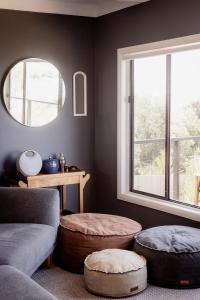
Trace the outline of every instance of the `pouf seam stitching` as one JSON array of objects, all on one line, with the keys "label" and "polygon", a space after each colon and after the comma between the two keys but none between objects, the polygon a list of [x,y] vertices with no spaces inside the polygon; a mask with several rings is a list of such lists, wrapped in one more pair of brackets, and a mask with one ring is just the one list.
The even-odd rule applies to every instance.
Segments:
[{"label": "pouf seam stitching", "polygon": [[108,275],[116,275],[123,274],[121,275],[133,272],[137,272],[138,270],[143,269],[146,265],[145,263],[145,265],[141,267],[136,270],[132,270],[123,272],[113,273],[109,272],[107,273],[103,271],[97,270],[93,270],[89,269],[85,264],[85,268],[86,267],[88,271],[93,272],[97,272],[102,273]]},{"label": "pouf seam stitching", "polygon": [[90,293],[97,296],[101,296],[106,297],[112,299],[112,298],[116,299],[123,298],[127,298],[131,296],[138,295],[144,291],[141,291],[137,293],[133,293],[123,294],[118,296],[114,296],[106,295],[104,293],[104,295],[100,293],[97,293],[91,289],[90,289],[86,287],[86,290]]},{"label": "pouf seam stitching", "polygon": [[166,253],[175,255],[184,254],[200,253],[200,250],[191,252],[174,252],[172,251],[168,252],[165,250],[163,250],[152,248],[149,246],[147,246],[138,241],[136,237],[135,239],[136,243],[143,247],[144,248],[145,248],[155,251],[160,252],[164,252]]},{"label": "pouf seam stitching", "polygon": [[59,226],[67,230],[75,233],[79,233],[86,236],[92,236],[96,237],[94,236],[105,237],[111,237],[120,236],[118,237],[134,236],[139,233],[142,229],[139,231],[135,233],[129,234],[123,234],[125,235],[121,234],[105,235],[101,234],[97,235],[99,234],[91,234],[80,232],[82,231],[74,230],[70,229],[61,225]]}]

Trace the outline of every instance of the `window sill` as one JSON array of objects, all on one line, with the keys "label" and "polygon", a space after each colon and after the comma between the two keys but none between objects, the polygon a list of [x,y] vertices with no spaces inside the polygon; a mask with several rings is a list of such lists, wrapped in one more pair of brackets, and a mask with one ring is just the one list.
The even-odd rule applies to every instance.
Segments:
[{"label": "window sill", "polygon": [[147,207],[161,211],[175,215],[186,218],[196,221],[200,222],[200,210],[199,208],[191,207],[181,204],[168,201],[150,197],[130,192],[126,193],[120,194],[119,193],[117,198],[124,201]]}]

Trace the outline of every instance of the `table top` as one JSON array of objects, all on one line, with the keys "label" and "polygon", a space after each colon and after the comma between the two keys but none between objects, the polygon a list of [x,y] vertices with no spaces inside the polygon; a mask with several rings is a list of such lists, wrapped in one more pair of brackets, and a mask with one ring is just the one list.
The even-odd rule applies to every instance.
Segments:
[{"label": "table top", "polygon": [[83,176],[85,175],[85,171],[75,171],[73,172],[60,172],[53,174],[47,174],[39,173],[38,175],[25,177],[27,181],[37,180],[44,179],[62,178],[63,178],[75,176]]}]

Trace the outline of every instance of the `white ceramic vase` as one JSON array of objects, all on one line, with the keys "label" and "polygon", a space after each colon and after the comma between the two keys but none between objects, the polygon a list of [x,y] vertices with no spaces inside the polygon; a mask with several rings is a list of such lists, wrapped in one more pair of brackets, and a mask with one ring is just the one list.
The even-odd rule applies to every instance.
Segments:
[{"label": "white ceramic vase", "polygon": [[26,176],[34,176],[38,174],[41,170],[42,166],[42,159],[39,153],[33,150],[29,150],[25,151],[17,158],[16,163],[17,170],[23,175]]}]

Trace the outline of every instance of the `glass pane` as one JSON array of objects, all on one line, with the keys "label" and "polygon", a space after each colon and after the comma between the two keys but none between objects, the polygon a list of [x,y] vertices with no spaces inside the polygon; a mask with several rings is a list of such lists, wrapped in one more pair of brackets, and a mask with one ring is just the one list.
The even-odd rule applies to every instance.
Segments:
[{"label": "glass pane", "polygon": [[13,97],[23,99],[23,82],[24,66],[23,62],[21,62],[17,64],[12,68],[12,72],[10,74],[10,97]]},{"label": "glass pane", "polygon": [[[27,122],[29,124],[31,124],[31,126],[42,126],[50,122],[56,118],[57,114],[57,106],[56,104],[40,103],[39,101],[39,103],[32,101],[28,107],[28,114],[29,118]],[[45,115],[43,112],[45,109]]]},{"label": "glass pane", "polygon": [[35,61],[31,62],[26,62],[26,98],[29,100],[33,100],[38,101],[56,103],[58,102],[59,90],[59,72],[51,63],[40,61],[37,62]]},{"label": "glass pane", "polygon": [[195,192],[196,184],[196,176],[200,171],[198,168],[198,155],[200,158],[200,50],[194,50],[190,51],[186,51],[172,54],[171,81],[171,147],[170,158],[171,162],[170,181],[170,197],[172,199],[191,204],[197,204]]},{"label": "glass pane", "polygon": [[164,55],[154,57],[135,59],[134,62],[134,80],[133,84],[134,92],[134,105],[133,124],[134,129],[133,136],[132,175],[133,179],[132,187],[136,190],[161,196],[165,196],[165,155],[166,105],[166,56]]},{"label": "glass pane", "polygon": [[22,99],[14,98],[10,98],[10,110],[11,114],[17,121],[21,123],[22,121],[23,123],[23,101]]}]

